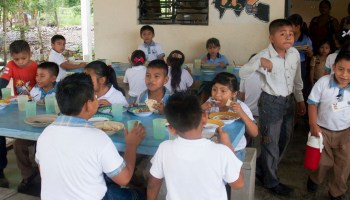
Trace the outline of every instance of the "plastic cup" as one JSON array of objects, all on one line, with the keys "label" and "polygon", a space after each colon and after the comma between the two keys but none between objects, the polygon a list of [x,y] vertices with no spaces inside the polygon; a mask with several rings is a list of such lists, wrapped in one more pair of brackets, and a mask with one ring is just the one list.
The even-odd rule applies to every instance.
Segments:
[{"label": "plastic cup", "polygon": [[117,121],[121,121],[123,118],[123,104],[115,103],[117,104],[112,104],[112,110],[113,120]]},{"label": "plastic cup", "polygon": [[26,95],[20,95],[18,96],[17,97],[18,107],[19,111],[25,111],[25,103],[28,102],[28,96]]},{"label": "plastic cup", "polygon": [[127,125],[129,133],[131,131],[135,123],[139,123],[138,124],[142,122],[138,120],[129,120],[128,122],[127,120]]},{"label": "plastic cup", "polygon": [[1,89],[2,95],[2,99],[8,99],[11,95],[11,88],[3,88]]},{"label": "plastic cup", "polygon": [[54,103],[55,99],[55,96],[46,96],[45,99],[45,105],[46,113],[51,113],[51,114],[55,113],[55,107]]},{"label": "plastic cup", "polygon": [[58,114],[60,113],[60,110],[56,99],[55,97],[54,102],[55,113]]},{"label": "plastic cup", "polygon": [[25,105],[26,117],[35,116],[36,114],[36,102],[34,101],[29,101],[31,102],[26,102]]},{"label": "plastic cup", "polygon": [[154,139],[158,140],[162,140],[166,138],[167,136],[168,138],[168,133],[165,125],[166,123],[166,119],[162,118],[156,118],[158,119],[153,119],[153,135]]},{"label": "plastic cup", "polygon": [[235,66],[227,66],[226,71],[230,73],[233,73]]},{"label": "plastic cup", "polygon": [[201,65],[201,59],[195,59],[194,62],[194,66],[195,68],[199,68]]}]

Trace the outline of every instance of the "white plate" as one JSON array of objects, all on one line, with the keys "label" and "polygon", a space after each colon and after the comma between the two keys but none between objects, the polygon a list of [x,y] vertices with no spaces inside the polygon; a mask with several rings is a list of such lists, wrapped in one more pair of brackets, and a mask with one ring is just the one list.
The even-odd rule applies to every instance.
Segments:
[{"label": "white plate", "polygon": [[49,125],[53,122],[54,122],[57,117],[57,115],[45,114],[42,115],[32,116],[25,119],[24,122],[32,126],[37,127],[45,127]]},{"label": "white plate", "polygon": [[109,121],[105,121],[107,122],[95,122],[94,125],[96,128],[100,129],[106,133],[108,135],[112,135],[121,130],[124,129],[124,124],[119,122]]},{"label": "white plate", "polygon": [[153,112],[143,112],[139,113],[133,112],[133,114],[137,116],[144,117],[152,115]]},{"label": "white plate", "polygon": [[106,117],[93,117],[88,120],[90,122],[97,122],[110,121],[110,119]]}]

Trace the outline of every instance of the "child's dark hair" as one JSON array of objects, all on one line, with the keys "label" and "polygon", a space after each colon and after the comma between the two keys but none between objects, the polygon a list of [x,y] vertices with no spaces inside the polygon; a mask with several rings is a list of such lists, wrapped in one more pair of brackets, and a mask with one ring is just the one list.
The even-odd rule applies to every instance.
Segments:
[{"label": "child's dark hair", "polygon": [[26,53],[30,53],[30,47],[28,43],[24,40],[16,40],[12,42],[9,47],[10,54],[16,54],[24,52]]},{"label": "child's dark hair", "polygon": [[185,55],[180,51],[179,50],[175,50],[171,52],[167,58],[167,64],[172,67],[171,68],[170,74],[171,72],[171,86],[174,91],[176,91],[176,89],[179,85],[181,81],[182,67],[183,64],[185,59]]},{"label": "child's dark hair", "polygon": [[340,51],[337,56],[334,63],[335,64],[342,60],[345,60],[350,61],[350,51],[348,50],[346,51]]},{"label": "child's dark hair", "polygon": [[70,116],[76,116],[80,114],[85,103],[89,100],[93,101],[95,97],[94,93],[93,84],[90,76],[84,73],[75,73],[65,78],[58,83],[56,91],[56,95],[57,103],[62,114]]},{"label": "child's dark hair", "polygon": [[238,91],[238,84],[237,79],[235,75],[227,72],[222,72],[218,74],[217,74],[213,80],[212,82],[213,86],[216,82],[217,83],[227,86],[232,92],[234,92]]},{"label": "child's dark hair", "polygon": [[125,97],[125,93],[123,89],[119,87],[117,81],[115,72],[112,67],[107,66],[104,62],[100,61],[95,61],[88,63],[85,68],[85,69],[89,69],[93,70],[96,75],[100,77],[106,77],[106,82],[103,84],[113,86],[115,89],[120,91]]},{"label": "child's dark hair", "polygon": [[278,29],[284,26],[288,26],[292,27],[292,23],[289,20],[285,19],[278,19],[274,20],[270,23],[269,28],[269,34],[271,35],[275,33]]},{"label": "child's dark hair", "polygon": [[334,52],[335,48],[335,46],[334,42],[327,39],[322,40],[319,44],[321,45],[319,45],[319,49],[316,50],[317,54],[320,54],[320,49],[322,45],[327,44],[329,45],[330,49],[330,54]]},{"label": "child's dark hair", "polygon": [[156,59],[158,60],[154,60],[149,63],[147,67],[148,68],[154,68],[163,69],[165,76],[169,75],[168,74],[168,67],[166,63],[164,62],[166,61],[160,60]]},{"label": "child's dark hair", "polygon": [[295,26],[300,26],[300,30],[301,34],[306,34],[304,35],[309,36],[309,33],[307,25],[303,20],[302,16],[298,14],[294,14],[290,16],[289,15],[288,20]]},{"label": "child's dark hair", "polygon": [[145,63],[146,59],[145,53],[141,50],[136,50],[132,53],[131,57],[131,61],[133,66],[137,66],[142,65]]},{"label": "child's dark hair", "polygon": [[187,94],[183,92],[179,92],[172,95],[168,100],[165,106],[164,110],[166,118],[171,126],[180,134],[195,129],[199,126],[201,119],[202,115],[202,111],[201,106],[197,97],[192,95]]},{"label": "child's dark hair", "polygon": [[66,40],[64,36],[60,35],[54,35],[51,39],[51,44],[53,44],[57,41],[60,40],[64,40],[65,41]]},{"label": "child's dark hair", "polygon": [[329,0],[323,0],[319,3],[319,7],[322,5],[320,4],[325,4],[331,9],[332,8],[331,4]]},{"label": "child's dark hair", "polygon": [[145,25],[141,27],[140,31],[140,35],[142,35],[142,32],[147,30],[152,32],[153,36],[154,34],[154,28],[152,26],[148,25]]},{"label": "child's dark hair", "polygon": [[220,43],[218,39],[216,38],[211,38],[207,40],[206,44],[206,48],[213,47],[220,47]]},{"label": "child's dark hair", "polygon": [[48,71],[51,76],[55,76],[57,77],[59,72],[59,68],[57,64],[53,62],[44,62],[38,65],[38,69],[41,68],[39,69],[44,69],[48,70]]}]

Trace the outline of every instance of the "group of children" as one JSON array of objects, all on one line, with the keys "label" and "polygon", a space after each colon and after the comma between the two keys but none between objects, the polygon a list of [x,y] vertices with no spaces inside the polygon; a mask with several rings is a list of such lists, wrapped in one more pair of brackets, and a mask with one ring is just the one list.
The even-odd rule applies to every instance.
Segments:
[{"label": "group of children", "polygon": [[[293,46],[295,39],[295,27],[300,28],[299,23],[284,19],[278,19],[271,22],[269,28],[270,46],[255,55],[239,70],[243,85],[255,76],[261,91],[258,106],[259,123],[257,127],[253,114],[247,105],[238,98],[239,87],[235,75],[225,72],[219,73],[210,83],[210,97],[202,105],[197,97],[191,96],[186,91],[193,83],[190,71],[182,68],[186,56],[179,50],[172,51],[164,62],[165,55],[159,44],[153,41],[154,31],[151,26],[143,26],[139,32],[144,43],[139,46],[139,50],[133,52],[130,59],[133,66],[126,71],[124,81],[130,88],[127,99],[124,91],[118,85],[114,70],[101,61],[95,61],[88,63],[73,64],[61,58],[65,43],[64,37],[56,36],[52,37],[52,48],[49,59],[55,62],[45,62],[39,65],[30,59],[31,54],[28,43],[21,40],[13,42],[10,46],[10,52],[13,60],[9,62],[0,81],[0,88],[6,87],[11,77],[14,81],[15,94],[29,94],[35,102],[41,100],[46,96],[55,94],[61,114],[40,136],[37,143],[35,159],[39,166],[42,181],[41,195],[42,199],[113,199],[117,198],[134,199],[145,199],[141,191],[120,187],[128,184],[134,173],[137,148],[146,134],[142,124],[135,124],[130,132],[125,129],[125,140],[126,146],[123,158],[117,151],[110,138],[86,121],[95,114],[99,107],[119,103],[127,106],[144,103],[149,99],[155,100],[154,109],[160,114],[164,114],[169,124],[168,129],[170,133],[178,135],[178,139],[162,142],[152,160],[148,178],[147,199],[155,199],[165,179],[168,199],[227,199],[225,183],[234,188],[243,188],[242,162],[245,156],[246,138],[242,139],[234,149],[226,132],[218,128],[218,144],[200,137],[210,112],[236,112],[245,124],[247,134],[252,137],[261,136],[261,153],[257,161],[256,177],[264,186],[274,193],[281,195],[288,195],[294,190],[280,181],[277,175],[278,165],[284,154],[293,131],[295,106],[299,115],[304,115],[307,110],[304,102],[301,58],[299,53]],[[333,169],[329,183],[329,192],[331,199],[339,199],[347,190],[346,184],[350,172],[349,119],[347,112],[350,107],[350,54],[348,48],[342,48],[332,65],[333,73],[318,78],[308,98],[308,106],[311,134],[315,136],[323,135],[325,148],[322,154],[319,169],[310,175],[307,184],[308,191],[315,191],[329,169]],[[38,170],[31,165],[28,147],[35,143],[17,139],[14,146],[18,163],[23,179],[17,190],[25,191],[30,183],[38,174]],[[220,52],[220,42],[212,37],[207,43],[208,54],[202,59],[202,63],[213,63],[223,67],[228,65],[227,59]],[[3,144],[4,137],[0,137],[0,162],[2,169],[6,167],[6,149]],[[84,66],[84,73],[78,73],[65,77],[65,70]],[[319,60],[323,62],[327,52],[327,46],[321,45]],[[3,170],[0,170],[0,178],[4,178]]]}]

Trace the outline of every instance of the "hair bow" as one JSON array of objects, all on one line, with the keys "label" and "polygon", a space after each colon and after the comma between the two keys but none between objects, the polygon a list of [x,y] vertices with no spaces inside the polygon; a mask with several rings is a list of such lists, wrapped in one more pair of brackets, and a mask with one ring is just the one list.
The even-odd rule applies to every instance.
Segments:
[{"label": "hair bow", "polygon": [[344,29],[342,32],[342,34],[343,32],[342,37],[346,37],[344,36],[349,35],[350,37],[350,30],[347,31],[347,33]]},{"label": "hair bow", "polygon": [[176,58],[181,59],[182,57],[182,55],[177,53],[173,53],[172,56],[174,58]]},{"label": "hair bow", "polygon": [[138,63],[139,62],[144,63],[144,58],[142,57],[137,58],[139,57],[135,57],[134,59],[134,63]]}]

